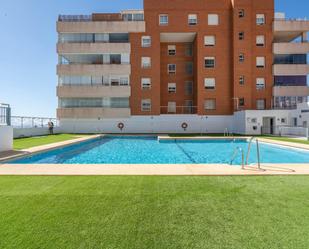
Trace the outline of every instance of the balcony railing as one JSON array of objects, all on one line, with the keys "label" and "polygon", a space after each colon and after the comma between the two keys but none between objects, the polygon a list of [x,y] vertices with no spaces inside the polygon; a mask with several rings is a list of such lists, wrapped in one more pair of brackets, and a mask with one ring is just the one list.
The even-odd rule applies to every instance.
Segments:
[{"label": "balcony railing", "polygon": [[34,117],[13,116],[12,116],[11,119],[11,125],[15,128],[39,128],[48,127],[48,122],[53,122],[54,126],[56,127],[60,124],[58,124],[58,120],[55,118]]},{"label": "balcony railing", "polygon": [[124,14],[118,13],[97,13],[90,15],[59,15],[58,20],[60,22],[86,22],[107,21],[111,21],[115,22],[120,21],[144,21],[144,13],[142,12],[140,13],[122,13]]},{"label": "balcony railing", "polygon": [[92,15],[59,15],[58,20],[58,21],[63,22],[91,22],[92,20]]},{"label": "balcony railing", "polygon": [[197,112],[197,106],[161,106],[161,114],[196,114]]}]

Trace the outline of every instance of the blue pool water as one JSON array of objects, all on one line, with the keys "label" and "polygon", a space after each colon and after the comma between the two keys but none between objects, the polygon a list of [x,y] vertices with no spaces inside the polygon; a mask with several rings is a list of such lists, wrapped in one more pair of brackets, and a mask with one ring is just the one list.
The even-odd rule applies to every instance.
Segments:
[{"label": "blue pool water", "polygon": [[[27,164],[193,164],[205,164],[230,163],[234,148],[241,147],[246,153],[248,146],[248,141],[239,139],[234,141],[228,140],[204,140],[200,141],[194,140],[186,140],[158,141],[157,137],[109,137],[96,139],[78,144],[46,152],[10,162],[10,163]],[[261,162],[265,163],[309,163],[309,152],[260,143]],[[257,163],[256,145],[253,142],[249,163]],[[234,164],[241,164],[241,152],[234,161]]]}]

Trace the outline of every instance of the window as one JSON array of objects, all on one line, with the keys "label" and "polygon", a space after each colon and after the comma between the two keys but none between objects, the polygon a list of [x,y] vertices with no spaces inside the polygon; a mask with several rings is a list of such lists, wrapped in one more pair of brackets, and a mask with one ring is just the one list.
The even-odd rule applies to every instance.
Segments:
[{"label": "window", "polygon": [[205,78],[204,81],[204,86],[206,90],[213,90],[215,89],[216,81],[215,83],[215,78]]},{"label": "window", "polygon": [[112,76],[108,79],[106,79],[107,81],[107,85],[105,82],[104,85],[117,86],[125,86],[129,85],[129,78],[125,76]]},{"label": "window", "polygon": [[160,15],[159,16],[159,24],[162,25],[168,25],[169,19],[167,14],[162,14]]},{"label": "window", "polygon": [[307,64],[307,54],[277,54],[275,55],[274,56],[274,64]]},{"label": "window", "polygon": [[264,110],[265,108],[265,99],[258,99],[256,102],[256,106],[257,110]]},{"label": "window", "polygon": [[239,17],[239,18],[243,18],[245,16],[245,12],[244,9],[240,9],[238,13]]},{"label": "window", "polygon": [[265,68],[265,57],[256,57],[256,67],[259,68]]},{"label": "window", "polygon": [[263,14],[257,14],[256,17],[256,24],[259,25],[264,25],[265,23],[265,15]]},{"label": "window", "polygon": [[142,47],[151,47],[151,37],[149,36],[142,36]]},{"label": "window", "polygon": [[208,14],[208,25],[212,26],[213,25],[218,25],[219,23],[219,16],[216,14]]},{"label": "window", "polygon": [[239,98],[239,107],[244,107],[245,103],[245,99],[243,98]]},{"label": "window", "polygon": [[193,44],[191,43],[189,43],[185,45],[185,56],[192,57],[193,55]]},{"label": "window", "polygon": [[239,34],[239,40],[244,40],[244,32],[239,32],[238,36]]},{"label": "window", "polygon": [[176,83],[168,83],[168,93],[176,93]]},{"label": "window", "polygon": [[123,20],[126,21],[143,21],[144,19],[144,14],[142,13],[134,13],[126,11],[127,12],[122,15],[123,16]]},{"label": "window", "polygon": [[151,66],[151,58],[149,57],[142,57],[142,68],[150,68]]},{"label": "window", "polygon": [[176,45],[168,45],[168,55],[171,56],[175,56],[176,54]]},{"label": "window", "polygon": [[151,111],[151,99],[143,99],[141,102],[141,110],[144,111]]},{"label": "window", "polygon": [[257,36],[256,37],[256,46],[264,46],[265,44],[265,36],[263,35],[259,35]]},{"label": "window", "polygon": [[168,64],[168,74],[176,74],[176,64]]},{"label": "window", "polygon": [[204,58],[205,62],[205,68],[214,68],[215,66],[215,57],[206,57]]},{"label": "window", "polygon": [[216,108],[216,100],[214,99],[206,99],[204,103],[204,109],[207,110],[215,110]]},{"label": "window", "polygon": [[109,36],[109,42],[112,43],[118,43],[129,42],[129,34],[127,33],[110,33]]},{"label": "window", "polygon": [[193,93],[193,82],[191,81],[186,81],[185,84],[185,95],[192,95]]},{"label": "window", "polygon": [[151,79],[149,78],[142,78],[141,81],[141,86],[143,90],[146,89],[151,89]]},{"label": "window", "polygon": [[242,53],[240,54],[239,55],[239,62],[244,62],[245,58],[244,59],[244,54]]},{"label": "window", "polygon": [[62,108],[74,108],[95,107],[106,108],[104,107],[111,108],[128,108],[129,106],[129,98],[123,98],[109,97],[105,97],[103,98],[63,98],[59,99],[59,106]]},{"label": "window", "polygon": [[245,77],[244,76],[240,76],[239,79],[239,83],[240,85],[244,85],[245,83]]},{"label": "window", "polygon": [[117,77],[112,77],[110,80],[110,85],[113,86],[119,86],[120,82],[120,79]]},{"label": "window", "polygon": [[176,113],[176,102],[168,102],[168,113]]},{"label": "window", "polygon": [[265,89],[265,78],[257,78],[256,81],[256,89],[259,90]]},{"label": "window", "polygon": [[120,77],[120,86],[125,86],[129,85],[129,78],[127,77]]},{"label": "window", "polygon": [[216,41],[215,40],[215,36],[205,36],[204,39],[204,45],[207,46],[214,46]]},{"label": "window", "polygon": [[121,64],[130,64],[130,54],[126,54],[128,53],[124,54],[121,54]]},{"label": "window", "polygon": [[197,24],[197,15],[195,14],[189,14],[188,17],[188,24],[191,26],[193,26]]},{"label": "window", "polygon": [[193,62],[186,62],[185,65],[185,70],[187,75],[193,75]]}]

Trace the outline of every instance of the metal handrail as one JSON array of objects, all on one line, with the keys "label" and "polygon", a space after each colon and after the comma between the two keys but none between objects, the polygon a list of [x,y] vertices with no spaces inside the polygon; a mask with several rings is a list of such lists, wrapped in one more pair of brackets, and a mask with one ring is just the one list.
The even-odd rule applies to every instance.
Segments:
[{"label": "metal handrail", "polygon": [[246,168],[245,167],[244,160],[244,151],[241,147],[237,147],[236,149],[235,147],[233,154],[231,158],[230,165],[234,164],[233,163],[233,162],[237,156],[240,151],[242,154],[242,169]]},{"label": "metal handrail", "polygon": [[227,137],[225,136],[230,137],[228,136],[233,137],[234,137],[234,134],[231,132],[229,132],[228,128],[225,128],[224,133],[224,137]]},{"label": "metal handrail", "polygon": [[258,139],[254,138],[256,137],[251,137],[249,141],[248,148],[246,156],[246,165],[248,165],[248,162],[251,150],[251,145],[254,139],[256,140],[257,150],[257,155],[258,165],[258,169],[261,169],[260,160],[260,152]]}]

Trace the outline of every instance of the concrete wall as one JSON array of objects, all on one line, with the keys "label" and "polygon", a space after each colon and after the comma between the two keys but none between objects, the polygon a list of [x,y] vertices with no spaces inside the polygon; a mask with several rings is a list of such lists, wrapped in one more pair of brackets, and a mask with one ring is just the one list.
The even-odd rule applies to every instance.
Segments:
[{"label": "concrete wall", "polygon": [[96,22],[57,22],[57,31],[60,33],[117,33],[138,32],[145,32],[145,25],[146,25],[144,21],[104,21],[98,22],[94,21]]},{"label": "concrete wall", "polygon": [[246,116],[244,111],[240,112],[236,112],[233,117],[233,127],[231,131],[234,133],[239,134],[246,134],[246,124],[245,120]]},{"label": "concrete wall", "polygon": [[[104,119],[100,120],[88,119],[79,120],[69,119],[63,119],[60,121],[60,125],[63,132],[68,133],[207,133],[223,133],[227,127],[231,131],[233,124],[233,116],[209,116],[187,115],[163,115],[159,116],[131,116],[130,118],[118,119]],[[124,123],[124,128],[122,131],[118,128],[118,123]],[[188,127],[185,131],[182,127],[182,123],[187,123]]]},{"label": "concrete wall", "polygon": [[58,86],[57,89],[57,96],[60,98],[92,98],[113,97],[130,97],[131,93],[131,89],[130,86],[109,86],[95,85],[91,86],[77,85],[71,85],[69,86]]},{"label": "concrete wall", "polygon": [[109,53],[129,53],[131,52],[131,48],[130,43],[58,43],[57,46],[57,53],[62,54],[90,54]]},{"label": "concrete wall", "polygon": [[[234,132],[236,133],[250,135],[260,135],[262,131],[263,123],[263,118],[273,118],[274,122],[274,133],[278,135],[279,131],[278,126],[288,126],[292,125],[291,115],[292,111],[288,110],[249,110],[247,111],[236,112],[234,115]],[[270,127],[264,127],[264,129],[269,129],[270,131]]]},{"label": "concrete wall", "polygon": [[9,151],[13,149],[13,128],[10,126],[0,126],[0,152],[7,151]]},{"label": "concrete wall", "polygon": [[131,112],[129,108],[101,108],[95,107],[97,108],[58,108],[57,111],[57,118],[62,119],[66,119],[70,118],[77,119],[95,119],[110,118],[114,118],[119,117],[126,118],[130,117]]},{"label": "concrete wall", "polygon": [[307,54],[309,51],[309,43],[307,42],[303,42],[305,43],[274,43],[273,46],[273,50],[274,54]]},{"label": "concrete wall", "polygon": [[60,75],[90,75],[94,76],[111,75],[130,75],[131,71],[131,65],[125,65],[127,64],[119,65],[114,64],[108,65],[96,65],[76,64],[72,64],[70,65],[57,65],[57,74]]},{"label": "concrete wall", "polygon": [[285,64],[287,65],[280,64],[277,64],[273,65],[273,75],[288,76],[305,75],[309,74],[309,65],[293,64]]},{"label": "concrete wall", "polygon": [[276,96],[309,96],[309,87],[307,86],[274,86],[273,89],[273,95]]},{"label": "concrete wall", "polygon": [[[47,127],[40,127],[36,128],[14,128],[14,138],[26,137],[39,136],[44,135],[48,135],[49,133],[49,131]],[[61,131],[59,127],[55,127],[54,129],[54,133],[57,134],[61,133]]]}]

